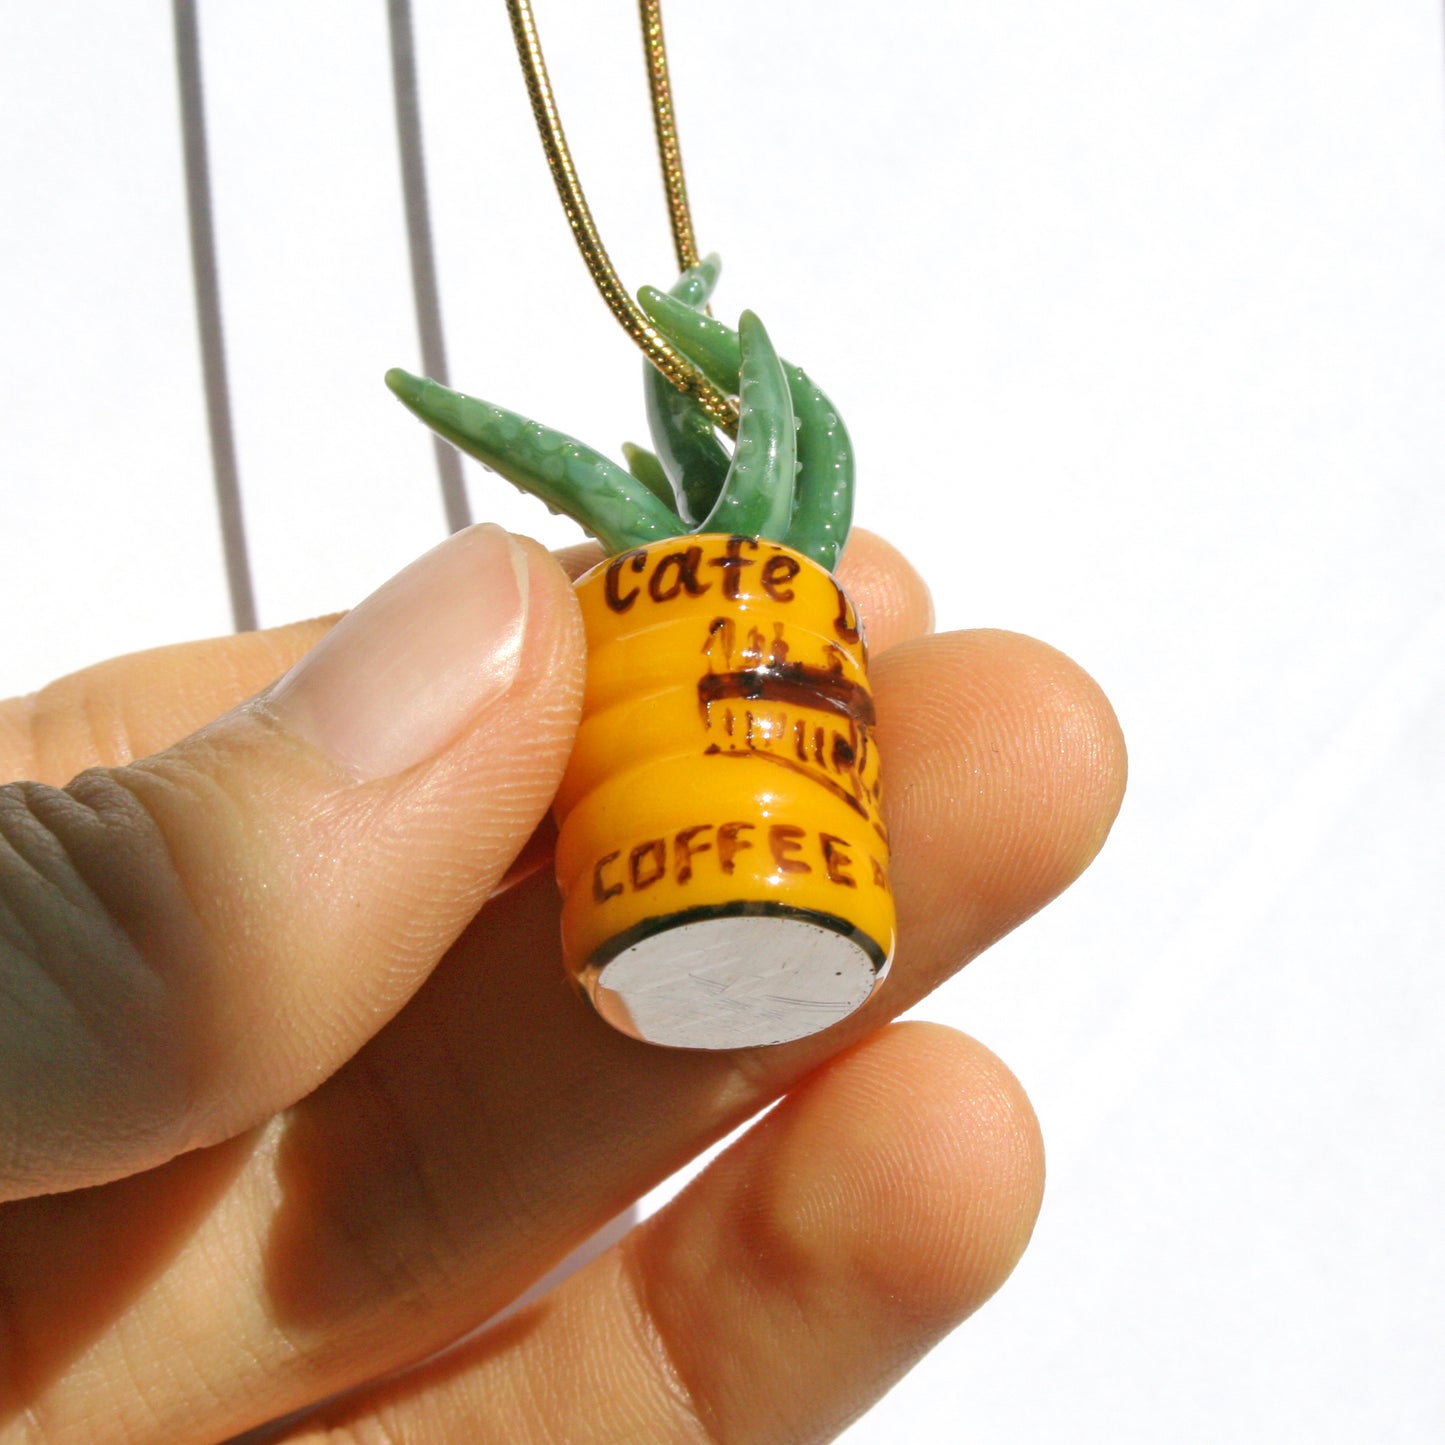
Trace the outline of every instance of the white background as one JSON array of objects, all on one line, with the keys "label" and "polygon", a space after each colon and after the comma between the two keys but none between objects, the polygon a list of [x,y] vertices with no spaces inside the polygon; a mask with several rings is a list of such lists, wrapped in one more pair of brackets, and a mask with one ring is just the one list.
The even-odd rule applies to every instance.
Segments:
[{"label": "white background", "polygon": [[[934,584],[940,627],[998,625],[1035,633],[1073,654],[1111,693],[1131,743],[1131,791],[1109,847],[1083,883],[932,998],[922,1012],[974,1032],[1010,1061],[1035,1098],[1050,1147],[1050,1189],[1033,1247],[1008,1288],[846,1436],[862,1442],[1437,1442],[1445,1431],[1445,1271],[1441,939],[1445,924],[1441,716],[1445,706],[1445,60],[1439,0],[922,0],[884,5],[818,0],[673,1],[668,16],[681,130],[701,242],[726,258],[719,308],[753,307],[843,406],[863,463],[859,519],[905,546]],[[169,6],[0,1],[0,578],[0,694],[116,652],[229,628],[195,338]],[[246,517],[263,623],[343,608],[442,535],[429,440],[380,385],[387,365],[417,366],[382,5],[327,0],[203,0],[200,11],[224,311]],[[498,1],[418,0],[417,25],[429,176],[453,379],[604,448],[645,437],[636,358],[592,292],[549,187]],[[554,81],[602,231],[628,283],[667,283],[672,271],[631,0],[538,0]],[[473,511],[560,544],[575,531],[471,468]]]}]

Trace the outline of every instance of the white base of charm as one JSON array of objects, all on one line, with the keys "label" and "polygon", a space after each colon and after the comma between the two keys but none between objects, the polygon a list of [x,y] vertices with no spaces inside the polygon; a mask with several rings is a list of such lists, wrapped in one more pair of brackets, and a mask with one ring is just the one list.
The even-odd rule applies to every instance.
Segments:
[{"label": "white base of charm", "polygon": [[782,1043],[817,1033],[849,1015],[865,1001],[884,974],[861,944],[841,933],[807,920],[766,916],[714,917],[685,923],[643,939],[620,952],[584,981],[596,1009],[616,1028],[644,1041],[671,1047],[725,1049]]}]

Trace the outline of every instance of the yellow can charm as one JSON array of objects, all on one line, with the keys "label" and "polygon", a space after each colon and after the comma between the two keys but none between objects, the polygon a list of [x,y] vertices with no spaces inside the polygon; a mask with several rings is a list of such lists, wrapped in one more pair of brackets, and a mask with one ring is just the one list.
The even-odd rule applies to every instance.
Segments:
[{"label": "yellow can charm", "polygon": [[640,1039],[681,1047],[726,1048],[782,1042],[818,1031],[856,1010],[886,973],[894,949],[895,925],[864,642],[854,607],[829,571],[781,543],[745,536],[693,535],[628,551],[596,567],[577,582],[590,655],[583,721],[554,809],[561,829],[556,871],[564,899],[563,948],[568,968],[609,1023]]},{"label": "yellow can charm", "polygon": [[[737,331],[704,312],[720,268],[714,255],[685,270],[668,295],[644,286],[638,299],[654,332],[676,350],[671,371],[647,370],[648,417],[657,453],[626,445],[627,470],[567,434],[395,368],[387,384],[433,430],[588,529],[610,556],[576,583],[590,652],[581,728],[555,804],[564,960],[570,973],[605,1020],[638,1039],[669,1046],[718,1049],[782,1043],[823,1030],[858,1009],[886,973],[894,950],[895,923],[864,640],[856,611],[832,574],[850,529],[854,471],[852,444],[836,407],[804,371],[779,357],[760,319],[743,311]],[[736,439],[730,453],[716,433],[720,415],[704,407],[704,386],[720,404],[737,396]]]}]

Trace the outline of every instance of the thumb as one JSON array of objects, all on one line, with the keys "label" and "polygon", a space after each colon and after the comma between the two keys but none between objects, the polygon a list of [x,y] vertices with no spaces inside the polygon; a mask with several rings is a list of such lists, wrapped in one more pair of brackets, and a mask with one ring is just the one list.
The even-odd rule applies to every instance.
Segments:
[{"label": "thumb", "polygon": [[273,687],[166,751],[124,767],[84,772],[63,790],[27,782],[0,788],[0,1199],[87,1185],[153,1166],[179,1152],[237,1134],[312,1090],[399,1009],[478,910],[548,808],[567,758],[580,706],[585,650],[567,577],[543,550],[490,525],[455,534],[359,605]]}]

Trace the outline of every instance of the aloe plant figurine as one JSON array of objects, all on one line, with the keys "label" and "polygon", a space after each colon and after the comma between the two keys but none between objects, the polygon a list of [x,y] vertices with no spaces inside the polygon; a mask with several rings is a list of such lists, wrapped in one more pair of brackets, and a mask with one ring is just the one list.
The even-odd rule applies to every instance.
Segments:
[{"label": "aloe plant figurine", "polygon": [[638,298],[654,327],[720,389],[741,397],[737,444],[730,458],[702,407],[648,365],[648,416],[657,456],[632,448],[631,471],[580,442],[519,415],[394,368],[386,381],[402,401],[439,434],[553,508],[571,516],[613,552],[688,532],[737,532],[786,543],[831,570],[840,555],[851,519],[853,470],[850,440],[836,408],[800,369],[780,360],[760,319],[744,311],[737,331],[697,310],[709,299],[721,268],[714,255],[682,275],[670,295],[645,287]]}]

